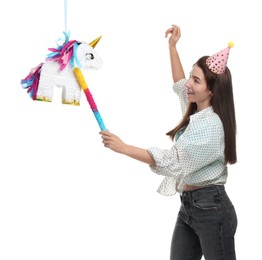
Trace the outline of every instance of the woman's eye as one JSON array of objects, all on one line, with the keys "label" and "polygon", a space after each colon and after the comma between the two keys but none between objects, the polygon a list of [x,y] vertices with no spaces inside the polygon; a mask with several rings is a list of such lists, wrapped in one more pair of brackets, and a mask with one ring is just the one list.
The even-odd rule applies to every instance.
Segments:
[{"label": "woman's eye", "polygon": [[86,55],[86,59],[87,58],[91,60],[94,59],[94,55],[91,53],[87,53]]}]

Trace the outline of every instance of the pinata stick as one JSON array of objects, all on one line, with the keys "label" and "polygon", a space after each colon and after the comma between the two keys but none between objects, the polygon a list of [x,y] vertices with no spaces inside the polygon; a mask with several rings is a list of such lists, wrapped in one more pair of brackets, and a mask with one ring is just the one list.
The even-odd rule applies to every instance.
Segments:
[{"label": "pinata stick", "polygon": [[83,89],[84,92],[86,96],[88,102],[98,123],[101,130],[103,131],[107,130],[105,126],[102,118],[99,112],[94,100],[86,82],[85,81],[84,77],[80,69],[76,67],[73,70],[74,74],[79,85],[81,89]]}]

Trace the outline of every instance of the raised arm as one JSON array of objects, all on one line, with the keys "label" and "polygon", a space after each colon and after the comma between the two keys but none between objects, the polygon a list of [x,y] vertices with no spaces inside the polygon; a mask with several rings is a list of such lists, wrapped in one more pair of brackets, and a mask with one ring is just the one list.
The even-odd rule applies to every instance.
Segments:
[{"label": "raised arm", "polygon": [[169,44],[170,56],[171,66],[173,81],[175,83],[181,79],[185,78],[184,70],[183,69],[179,55],[177,50],[176,45],[181,36],[181,32],[179,27],[175,25],[172,25],[172,27],[166,30],[165,35],[165,37],[168,37],[170,34],[169,40]]}]

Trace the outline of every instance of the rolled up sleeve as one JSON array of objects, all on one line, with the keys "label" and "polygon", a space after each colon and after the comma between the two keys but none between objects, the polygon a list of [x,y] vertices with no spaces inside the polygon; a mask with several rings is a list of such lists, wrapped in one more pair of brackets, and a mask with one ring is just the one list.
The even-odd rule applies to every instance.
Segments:
[{"label": "rolled up sleeve", "polygon": [[180,165],[176,147],[175,144],[170,150],[157,148],[158,147],[152,147],[148,149],[148,151],[155,161],[155,166],[150,166],[151,170],[156,174],[170,177],[174,177],[180,175],[181,175],[181,167]]}]

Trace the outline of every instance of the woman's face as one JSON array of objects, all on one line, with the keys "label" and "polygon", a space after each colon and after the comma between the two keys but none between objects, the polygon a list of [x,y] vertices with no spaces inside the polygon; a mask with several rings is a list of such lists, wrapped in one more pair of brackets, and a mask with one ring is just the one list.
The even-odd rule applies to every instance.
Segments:
[{"label": "woman's face", "polygon": [[197,104],[197,110],[199,111],[204,109],[210,106],[211,102],[212,92],[207,88],[207,84],[202,69],[196,65],[194,65],[190,74],[190,76],[187,82],[186,81],[187,95],[188,102],[195,103]]}]

